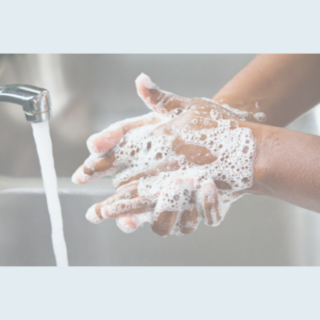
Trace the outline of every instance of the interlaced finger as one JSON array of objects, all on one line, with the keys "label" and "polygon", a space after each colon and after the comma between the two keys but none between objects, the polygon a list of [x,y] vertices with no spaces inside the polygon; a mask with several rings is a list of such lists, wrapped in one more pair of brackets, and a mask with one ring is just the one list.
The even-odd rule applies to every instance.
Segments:
[{"label": "interlaced finger", "polygon": [[158,115],[152,112],[143,116],[129,119],[115,123],[110,126],[106,129],[99,133],[93,135],[88,138],[87,142],[87,146],[90,153],[100,157],[109,151],[120,142],[123,137],[130,131],[137,128],[148,125],[153,124],[159,123],[160,119]]}]

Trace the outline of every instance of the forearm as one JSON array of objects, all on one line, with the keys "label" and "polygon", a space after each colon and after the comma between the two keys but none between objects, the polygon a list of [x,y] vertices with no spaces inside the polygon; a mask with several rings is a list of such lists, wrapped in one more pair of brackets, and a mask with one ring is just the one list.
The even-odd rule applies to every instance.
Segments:
[{"label": "forearm", "polygon": [[252,192],[278,198],[313,211],[320,213],[320,137],[308,134],[292,131],[287,129],[255,124],[250,124],[253,133],[257,138],[257,151],[255,165],[255,181]]},{"label": "forearm", "polygon": [[255,121],[251,116],[259,111],[265,113],[267,119],[266,124],[277,126],[285,126],[312,108],[320,102],[320,55],[291,55],[278,54],[276,55],[259,55],[241,71],[215,95],[213,99],[220,104],[227,104],[232,107],[252,113],[249,119]]}]

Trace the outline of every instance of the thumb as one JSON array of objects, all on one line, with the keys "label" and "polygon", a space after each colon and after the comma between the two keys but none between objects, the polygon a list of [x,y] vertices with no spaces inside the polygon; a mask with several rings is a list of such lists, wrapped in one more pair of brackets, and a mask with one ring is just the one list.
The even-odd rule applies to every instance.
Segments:
[{"label": "thumb", "polygon": [[[182,97],[168,92],[160,89],[157,85],[153,83],[150,77],[142,73],[137,78],[135,82],[138,94],[144,102],[149,108],[157,113],[164,115],[167,115],[171,113],[179,113],[179,108],[183,110],[189,108],[191,99]],[[175,112],[176,109],[178,112]]]}]

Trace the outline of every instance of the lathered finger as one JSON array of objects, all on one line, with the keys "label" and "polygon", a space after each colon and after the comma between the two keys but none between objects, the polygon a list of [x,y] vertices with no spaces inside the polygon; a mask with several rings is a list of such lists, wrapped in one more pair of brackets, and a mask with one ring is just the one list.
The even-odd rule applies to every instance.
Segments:
[{"label": "lathered finger", "polygon": [[180,179],[180,193],[177,194],[180,196],[175,198],[178,199],[178,213],[177,220],[173,229],[171,233],[179,235],[185,234],[189,234],[196,230],[196,229],[199,224],[200,220],[196,206],[196,190],[197,182],[194,176],[186,176]]},{"label": "lathered finger", "polygon": [[145,196],[138,196],[137,198],[131,199],[118,200],[113,203],[102,206],[101,211],[102,216],[106,218],[114,218],[124,214],[139,214],[148,212],[152,211],[155,206],[155,202],[148,197],[147,199]]},{"label": "lathered finger", "polygon": [[158,198],[157,204],[154,211],[152,225],[152,230],[157,234],[161,236],[165,236],[170,235],[176,224],[177,219],[180,206],[180,200],[182,189],[182,179],[176,176],[168,179]]},{"label": "lathered finger", "polygon": [[[121,215],[128,214],[139,214],[151,211],[155,205],[150,196],[149,195],[148,199],[144,196],[139,196],[138,187],[140,181],[136,181],[126,185],[122,187],[113,195],[107,199],[100,203],[101,207],[101,213],[102,217],[109,218],[115,218]],[[158,195],[154,195],[153,198],[156,199]]]},{"label": "lathered finger", "polygon": [[136,87],[139,95],[148,107],[158,113],[162,115],[167,115],[172,114],[177,115],[183,110],[189,108],[191,99],[182,97],[162,90],[156,85],[151,81],[150,77],[142,73],[142,74],[137,77],[136,82]]},{"label": "lathered finger", "polygon": [[103,201],[99,203],[95,204],[89,208],[86,214],[86,218],[91,222],[97,224],[101,222],[104,218],[102,215],[101,208],[108,203],[110,204],[116,201],[121,199],[125,199],[134,198],[138,196],[138,191],[137,187],[139,182],[135,182],[127,185],[120,189],[117,193]]},{"label": "lathered finger", "polygon": [[[121,183],[127,183],[128,181],[132,181],[132,176],[135,179],[139,179],[145,175],[149,175],[149,171],[165,162],[165,158],[167,157],[170,150],[170,140],[167,136],[159,137],[150,137],[150,132],[148,132],[154,128],[149,128],[149,131],[146,132],[142,130],[133,132],[124,139],[108,153],[102,157],[97,157],[92,155],[85,161],[84,165],[77,170],[73,177],[73,181],[76,183],[85,183],[96,179],[104,175],[114,175],[115,186],[120,186]],[[165,167],[170,167],[171,163],[170,163]],[[116,172],[120,175],[115,176]],[[162,169],[159,167],[158,172]]]},{"label": "lathered finger", "polygon": [[87,220],[91,222],[91,223],[98,224],[101,222],[102,222],[103,218],[101,214],[101,204],[99,203],[97,204],[95,204],[89,208],[86,214],[86,216]]},{"label": "lathered finger", "polygon": [[139,181],[134,181],[129,183],[128,183],[121,187],[118,187],[116,193],[107,199],[106,200],[104,203],[109,204],[122,199],[131,199],[136,197],[139,195],[138,191]]},{"label": "lathered finger", "polygon": [[199,204],[203,209],[203,213],[204,223],[209,226],[218,226],[221,221],[221,216],[219,212],[218,191],[216,187],[216,186],[212,180],[208,180],[203,183],[200,191],[198,194],[198,199]]},{"label": "lathered finger", "polygon": [[93,135],[88,138],[87,142],[87,146],[90,153],[97,156],[101,156],[105,154],[118,144],[123,137],[130,131],[137,128],[147,125],[155,124],[161,121],[158,115],[152,112],[143,116],[125,120],[116,123],[110,126],[106,129],[99,133]]},{"label": "lathered finger", "polygon": [[178,211],[163,211],[158,214],[158,219],[152,223],[152,231],[161,236],[166,236],[170,235],[173,228],[177,219]]},{"label": "lathered finger", "polygon": [[120,188],[118,188],[116,193],[100,203],[102,207],[108,205],[110,205],[120,200],[126,200],[135,198],[139,196],[138,189],[139,181],[134,181],[134,182],[126,184]]},{"label": "lathered finger", "polygon": [[[147,221],[147,216],[141,215],[138,216],[133,214],[124,214],[116,218],[116,223],[117,225],[123,232],[128,233],[134,232],[137,228],[145,222]],[[87,220],[94,224],[98,224],[102,222],[104,219],[101,215],[101,203],[94,205],[90,207],[86,215]]]},{"label": "lathered finger", "polygon": [[[158,165],[154,167],[150,167],[149,169],[145,171],[132,176],[127,180],[125,181],[120,181],[119,185],[116,187],[120,187],[128,183],[132,182],[137,181],[142,178],[147,176],[150,177],[150,176],[154,177],[158,175],[163,172],[169,172],[178,170],[181,166],[177,160],[171,160],[169,159],[168,161],[161,163]],[[125,169],[130,171],[130,168]]]},{"label": "lathered finger", "polygon": [[127,215],[123,215],[116,218],[116,223],[120,230],[121,230],[126,233],[131,233],[135,231],[138,227],[137,220],[135,216],[131,214],[125,214]]},{"label": "lathered finger", "polygon": [[99,178],[105,175],[111,175],[121,168],[114,165],[115,159],[114,154],[112,151],[104,157],[97,157],[91,156],[85,161],[83,165],[78,168],[72,177],[72,181],[77,184],[82,184],[90,182]]},{"label": "lathered finger", "polygon": [[181,234],[189,234],[195,231],[199,223],[199,220],[198,213],[195,205],[192,210],[185,210],[182,214],[180,218],[180,230],[179,230]]},{"label": "lathered finger", "polygon": [[137,228],[145,222],[147,221],[147,216],[143,214],[139,215],[129,214],[125,214],[116,218],[116,223],[117,225],[120,229],[121,230],[126,233],[130,233],[134,232]]}]

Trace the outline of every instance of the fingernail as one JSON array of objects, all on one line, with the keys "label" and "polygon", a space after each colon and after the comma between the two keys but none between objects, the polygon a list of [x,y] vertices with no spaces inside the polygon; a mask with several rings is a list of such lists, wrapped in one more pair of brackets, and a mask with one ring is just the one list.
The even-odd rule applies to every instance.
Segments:
[{"label": "fingernail", "polygon": [[72,176],[71,181],[75,184],[80,184],[81,182],[79,180],[80,176],[79,175],[79,169],[77,169]]},{"label": "fingernail", "polygon": [[119,132],[116,130],[120,130],[120,134],[121,132],[121,128],[113,127],[115,128],[111,129],[111,125],[109,128],[99,133],[90,136],[87,140],[87,147],[90,153],[95,156],[100,156],[106,153],[107,152],[116,145],[119,141]]},{"label": "fingernail", "polygon": [[79,167],[81,168],[78,168],[74,174],[73,174],[71,179],[73,183],[78,184],[82,184],[88,182],[91,176],[84,173],[83,168],[84,167]]},{"label": "fingernail", "polygon": [[92,205],[94,206],[91,206],[88,210],[86,214],[86,219],[92,223],[97,224],[98,224],[102,221],[101,217],[100,219],[96,212],[96,205]]},{"label": "fingernail", "polygon": [[[117,218],[116,221],[117,226],[124,232],[127,233],[131,233],[135,231],[137,226],[136,225],[135,221],[133,221],[134,216],[121,216]],[[130,222],[131,220],[131,224]]]},{"label": "fingernail", "polygon": [[103,205],[105,206],[102,206],[100,210],[102,217],[106,219],[110,217],[110,210],[107,209],[110,209],[108,205]]}]

